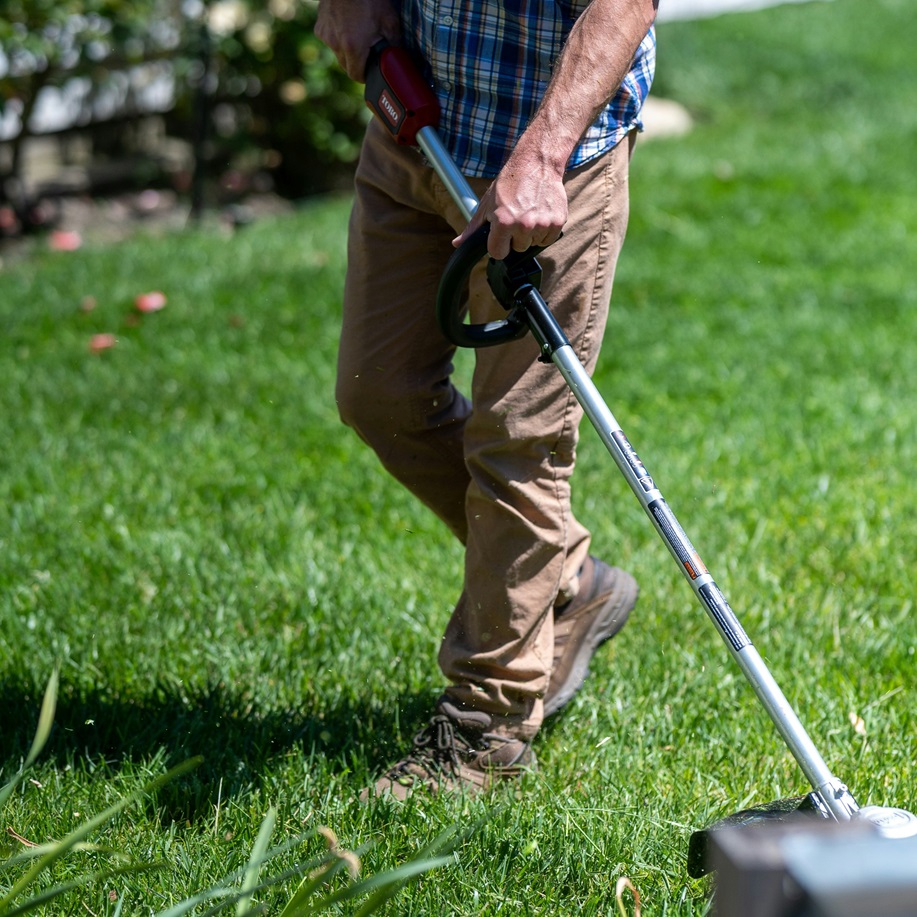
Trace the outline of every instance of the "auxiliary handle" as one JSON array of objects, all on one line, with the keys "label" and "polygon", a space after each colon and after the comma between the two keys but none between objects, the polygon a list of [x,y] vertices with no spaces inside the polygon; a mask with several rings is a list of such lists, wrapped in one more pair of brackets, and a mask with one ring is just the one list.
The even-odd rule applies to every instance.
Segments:
[{"label": "auxiliary handle", "polygon": [[[474,232],[450,257],[440,281],[436,302],[436,314],[439,327],[449,341],[460,347],[478,348],[502,344],[521,338],[528,333],[529,325],[523,310],[517,307],[511,275],[512,269],[506,262],[490,260],[488,268],[488,280],[494,293],[510,314],[504,319],[487,323],[465,324],[463,318],[468,277],[475,265],[486,256],[490,224],[485,223]],[[529,255],[527,260],[537,266],[537,261]]]}]

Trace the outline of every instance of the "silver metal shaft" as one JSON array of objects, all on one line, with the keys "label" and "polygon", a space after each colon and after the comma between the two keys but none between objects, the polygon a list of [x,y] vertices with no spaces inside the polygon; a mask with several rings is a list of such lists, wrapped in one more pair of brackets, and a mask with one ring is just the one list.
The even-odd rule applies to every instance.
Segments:
[{"label": "silver metal shaft", "polygon": [[551,358],[560,371],[595,429],[687,579],[802,770],[832,816],[839,821],[849,821],[859,808],[847,789],[831,772],[759,654],[748,638],[725,599],[645,468],[571,346],[567,345],[554,351]]},{"label": "silver metal shaft", "polygon": [[470,220],[478,205],[477,197],[464,176],[457,167],[442,142],[435,128],[428,126],[418,130],[416,139],[419,146],[457,204],[466,220]]}]

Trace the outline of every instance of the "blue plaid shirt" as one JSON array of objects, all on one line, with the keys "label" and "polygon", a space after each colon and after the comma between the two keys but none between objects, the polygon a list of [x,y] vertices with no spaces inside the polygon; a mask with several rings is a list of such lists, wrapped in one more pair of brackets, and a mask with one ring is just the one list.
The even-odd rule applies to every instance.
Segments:
[{"label": "blue plaid shirt", "polygon": [[[429,66],[428,72],[441,106],[440,135],[461,170],[466,176],[495,177],[542,99],[551,76],[553,66],[577,17],[588,7],[589,0],[403,0],[402,9],[404,40]],[[610,150],[634,128],[641,128],[640,111],[651,86],[655,67],[655,34],[652,28],[641,44],[631,69],[614,98],[584,135],[568,164],[568,169],[582,165]]]}]

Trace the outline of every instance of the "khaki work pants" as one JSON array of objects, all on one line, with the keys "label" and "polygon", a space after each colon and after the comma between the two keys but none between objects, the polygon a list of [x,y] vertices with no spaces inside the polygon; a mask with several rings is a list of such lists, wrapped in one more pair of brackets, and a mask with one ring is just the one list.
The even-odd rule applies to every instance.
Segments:
[{"label": "khaki work pants", "polygon": [[[445,692],[454,703],[492,714],[496,732],[528,739],[539,730],[553,655],[553,605],[575,593],[579,570],[588,554],[590,534],[571,513],[570,484],[582,411],[556,367],[538,362],[538,349],[531,335],[509,344],[477,350],[469,400],[451,382],[453,347],[437,328],[434,306],[439,279],[464,220],[437,176],[416,150],[398,146],[374,120],[369,126],[357,171],[350,229],[336,395],[341,416],[377,454],[386,469],[440,517],[466,547],[464,587],[441,644],[439,663],[450,684]],[[569,218],[562,238],[538,257],[545,272],[541,290],[584,365],[593,372],[604,332],[615,266],[627,227],[630,139],[596,161],[568,173]],[[482,263],[469,285],[469,319],[477,324],[506,316],[485,283]],[[476,195],[482,195],[489,181],[471,179]]]}]

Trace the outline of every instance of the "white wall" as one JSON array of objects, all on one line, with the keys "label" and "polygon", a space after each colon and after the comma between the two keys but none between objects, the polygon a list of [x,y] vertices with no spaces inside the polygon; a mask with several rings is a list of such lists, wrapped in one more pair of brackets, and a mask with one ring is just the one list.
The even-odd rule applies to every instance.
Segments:
[{"label": "white wall", "polygon": [[690,19],[714,16],[725,13],[758,9],[790,2],[810,2],[810,0],[659,0],[659,5],[657,17],[659,21],[682,19]]}]

